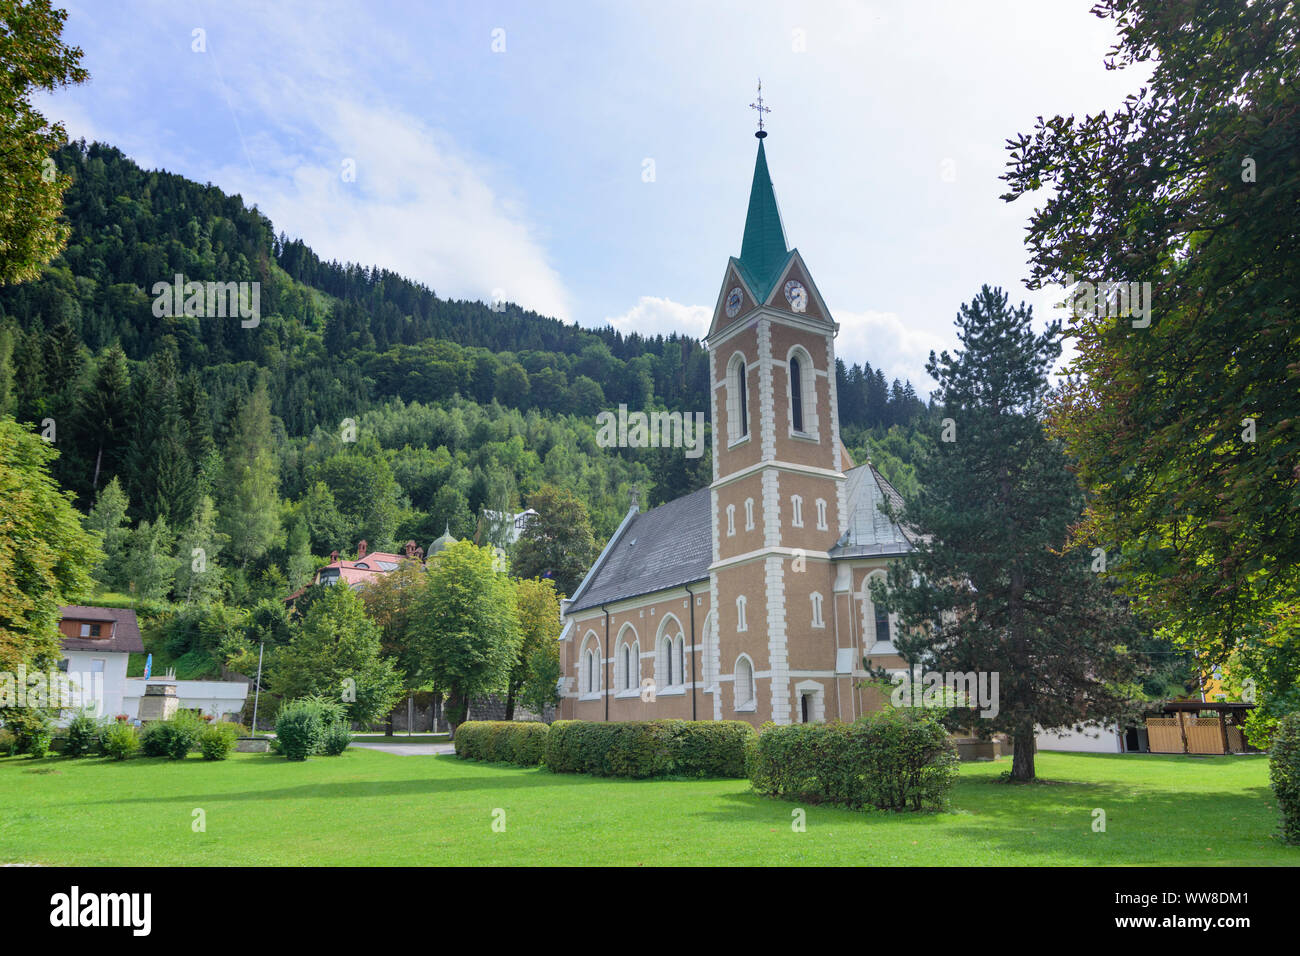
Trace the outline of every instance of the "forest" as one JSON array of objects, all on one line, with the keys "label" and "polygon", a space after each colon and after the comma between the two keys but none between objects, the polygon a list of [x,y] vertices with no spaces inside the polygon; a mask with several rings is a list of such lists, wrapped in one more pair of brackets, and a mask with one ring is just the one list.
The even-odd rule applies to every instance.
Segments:
[{"label": "forest", "polygon": [[[443,299],[426,286],[377,266],[322,261],[302,240],[288,238],[242,197],[162,171],[146,171],[113,146],[79,141],[58,148],[52,158],[70,183],[63,197],[68,243],[31,281],[0,287],[0,412],[32,425],[57,449],[51,472],[102,538],[107,560],[94,572],[100,588],[133,603],[174,601],[225,610],[201,615],[209,634],[200,640],[192,613],[177,616],[168,642],[178,657],[203,647],[189,672],[212,671],[226,631],[282,633],[278,602],[308,581],[333,551],[352,556],[363,538],[372,550],[395,550],[410,539],[423,547],[447,529],[459,539],[476,537],[482,510],[518,511],[544,486],[564,487],[586,508],[597,548],[613,533],[635,494],[644,509],[704,486],[712,475],[710,456],[692,459],[673,449],[604,449],[597,446],[595,413],[619,405],[690,412],[709,409],[707,354],[698,340],[684,335],[650,337],[571,325],[516,307]],[[836,369],[844,441],[859,463],[869,456],[902,490],[911,487],[921,419],[933,414],[908,382],[888,381],[882,370],[839,362]],[[157,314],[153,286],[178,274],[193,282],[259,282],[260,318],[251,329],[236,319]],[[196,547],[209,566],[201,575],[190,569]]]}]

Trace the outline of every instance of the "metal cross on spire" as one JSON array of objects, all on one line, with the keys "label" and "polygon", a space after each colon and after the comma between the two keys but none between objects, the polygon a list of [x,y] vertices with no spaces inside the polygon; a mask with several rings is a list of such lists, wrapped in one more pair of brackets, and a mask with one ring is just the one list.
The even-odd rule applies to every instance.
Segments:
[{"label": "metal cross on spire", "polygon": [[758,82],[758,88],[757,103],[750,103],[750,108],[755,109],[758,114],[758,131],[755,135],[760,139],[765,138],[767,134],[764,130],[763,117],[763,113],[770,113],[771,109],[763,105],[763,99],[761,93],[761,77]]}]

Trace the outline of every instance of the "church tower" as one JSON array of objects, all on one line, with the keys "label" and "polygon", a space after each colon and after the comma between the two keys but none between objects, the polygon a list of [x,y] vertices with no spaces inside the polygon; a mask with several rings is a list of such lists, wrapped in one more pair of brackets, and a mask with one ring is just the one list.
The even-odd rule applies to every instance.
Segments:
[{"label": "church tower", "polygon": [[728,261],[706,344],[710,359],[713,435],[711,606],[715,612],[705,668],[724,678],[714,698],[716,718],[799,722],[811,704],[800,699],[797,673],[825,672],[835,667],[836,651],[832,570],[828,553],[847,527],[844,467],[837,408],[834,339],[838,330],[798,250],[788,246],[766,160],[760,86],[758,147],[740,255]]}]

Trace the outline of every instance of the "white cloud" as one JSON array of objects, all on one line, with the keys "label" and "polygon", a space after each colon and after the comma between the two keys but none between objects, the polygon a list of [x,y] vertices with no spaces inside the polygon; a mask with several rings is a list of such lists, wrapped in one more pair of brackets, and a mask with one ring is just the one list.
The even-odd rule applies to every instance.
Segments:
[{"label": "white cloud", "polygon": [[621,315],[606,318],[606,322],[624,334],[634,332],[648,336],[662,334],[666,336],[675,333],[690,335],[702,339],[708,332],[712,309],[701,305],[686,305],[663,297],[642,296],[635,305]]},{"label": "white cloud", "polygon": [[833,315],[841,327],[836,342],[836,356],[847,364],[868,362],[875,368],[880,368],[891,383],[895,378],[911,382],[919,395],[927,396],[935,384],[924,369],[930,350],[940,351],[953,345],[950,340],[906,321],[898,313],[873,311],[853,312],[839,310]]}]

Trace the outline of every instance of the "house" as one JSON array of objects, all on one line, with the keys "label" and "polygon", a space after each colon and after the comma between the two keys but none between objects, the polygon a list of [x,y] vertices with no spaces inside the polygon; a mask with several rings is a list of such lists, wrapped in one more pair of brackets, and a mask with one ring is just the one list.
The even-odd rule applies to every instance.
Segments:
[{"label": "house", "polygon": [[[60,609],[61,657],[60,669],[94,701],[93,713],[97,716],[114,716],[124,712],[128,663],[130,653],[143,653],[144,649],[135,612],[129,609],[82,606],[65,606]],[[65,714],[61,722],[67,723],[73,714]]]},{"label": "house", "polygon": [[480,544],[490,542],[502,546],[508,546],[517,542],[531,519],[539,513],[530,508],[518,513],[502,512],[484,509],[481,514],[477,531],[477,539]]},{"label": "house", "polygon": [[[331,552],[331,562],[319,569],[313,577],[312,584],[332,585],[343,582],[355,590],[361,589],[369,582],[384,574],[396,570],[404,560],[423,561],[424,553],[413,541],[407,541],[402,555],[385,552],[369,552],[367,541],[363,539],[358,544],[358,555],[355,560],[341,559],[338,551]],[[285,599],[285,604],[292,604],[307,588],[300,588]]]},{"label": "house", "polygon": [[787,244],[760,134],[740,254],[727,262],[706,342],[710,367],[713,475],[711,485],[641,514],[634,504],[572,597],[564,603],[560,717],[591,720],[674,719],[741,719],[753,724],[852,719],[882,704],[876,689],[863,687],[868,664],[896,673],[906,668],[893,643],[898,621],[873,605],[868,582],[884,578],[889,562],[912,548],[907,532],[879,511],[881,501],[900,502],[897,492],[870,462],[855,466],[840,440],[836,387],[835,322],[799,251]]}]

